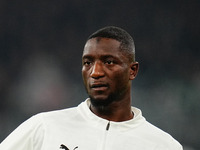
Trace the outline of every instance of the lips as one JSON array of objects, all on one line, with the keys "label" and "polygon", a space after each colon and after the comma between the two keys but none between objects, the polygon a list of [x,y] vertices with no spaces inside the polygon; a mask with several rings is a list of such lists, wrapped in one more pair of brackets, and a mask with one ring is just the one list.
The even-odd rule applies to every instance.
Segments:
[{"label": "lips", "polygon": [[93,83],[93,85],[92,83],[90,87],[94,90],[102,91],[107,89],[108,87],[108,85],[103,83]]}]

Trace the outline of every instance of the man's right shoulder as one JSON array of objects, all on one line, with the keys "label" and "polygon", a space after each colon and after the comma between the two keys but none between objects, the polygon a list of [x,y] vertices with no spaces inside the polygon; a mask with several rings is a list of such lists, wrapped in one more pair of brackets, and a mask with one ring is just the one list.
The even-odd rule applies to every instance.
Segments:
[{"label": "man's right shoulder", "polygon": [[58,120],[59,119],[67,118],[71,117],[70,118],[76,115],[77,115],[77,107],[70,107],[72,108],[68,108],[59,110],[50,111],[46,112],[42,112],[35,115],[30,118],[36,118],[44,120],[54,119]]}]

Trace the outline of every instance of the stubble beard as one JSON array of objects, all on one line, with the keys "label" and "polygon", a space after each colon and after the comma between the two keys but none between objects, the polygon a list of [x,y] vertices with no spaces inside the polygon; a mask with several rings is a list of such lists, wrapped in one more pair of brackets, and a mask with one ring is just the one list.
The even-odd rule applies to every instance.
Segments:
[{"label": "stubble beard", "polygon": [[[85,86],[86,91],[90,99],[91,105],[100,111],[102,111],[102,112],[107,110],[110,108],[108,107],[112,105],[112,103],[118,102],[124,99],[125,96],[128,91],[129,88],[126,86],[124,86],[117,90],[114,91],[116,92],[112,92],[107,95],[107,98],[106,96],[103,98],[97,98],[90,93],[88,88]],[[100,95],[102,94],[106,94],[104,93],[99,92],[98,94]]]},{"label": "stubble beard", "polygon": [[115,101],[113,97],[114,96],[108,96],[108,97],[103,99],[101,98],[94,98],[93,96],[89,95],[90,100],[92,105],[95,107],[99,108],[103,108],[109,105],[114,101]]},{"label": "stubble beard", "polygon": [[123,99],[122,97],[124,96],[124,92],[126,91],[123,91],[119,92],[111,93],[105,98],[95,98],[91,95],[89,93],[89,96],[92,106],[98,109],[99,110],[103,110],[101,111],[107,110],[112,103],[117,102]]}]

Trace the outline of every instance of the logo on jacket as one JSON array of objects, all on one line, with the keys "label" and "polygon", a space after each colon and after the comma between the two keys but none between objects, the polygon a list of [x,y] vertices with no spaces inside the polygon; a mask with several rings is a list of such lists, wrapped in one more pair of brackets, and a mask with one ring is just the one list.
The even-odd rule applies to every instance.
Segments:
[{"label": "logo on jacket", "polygon": [[[70,150],[68,147],[63,144],[61,144],[60,147],[60,149]],[[73,150],[77,149],[78,147],[77,145]]]}]

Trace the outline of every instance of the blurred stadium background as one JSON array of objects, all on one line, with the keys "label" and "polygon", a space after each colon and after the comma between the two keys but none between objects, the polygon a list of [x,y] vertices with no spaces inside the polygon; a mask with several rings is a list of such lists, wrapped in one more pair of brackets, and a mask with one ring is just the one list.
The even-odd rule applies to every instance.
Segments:
[{"label": "blurred stadium background", "polygon": [[81,71],[81,58],[83,47],[87,38],[91,33],[100,28],[109,25],[113,25],[121,27],[128,31],[134,38],[136,46],[136,58],[140,65],[140,70],[136,79],[133,83],[133,105],[142,109],[144,116],[152,123],[168,132],[179,141],[183,145],[185,150],[196,150],[200,149],[200,62],[199,40],[200,28],[200,1],[196,0],[178,0],[170,1],[154,0],[150,1],[146,0],[142,1],[127,0],[123,1],[119,0],[112,1],[104,0],[99,1],[85,0],[29,1],[24,0],[12,1],[1,0],[0,3],[0,110],[0,142],[22,122],[31,116],[40,112],[66,108],[75,106],[87,98],[82,82]]}]

